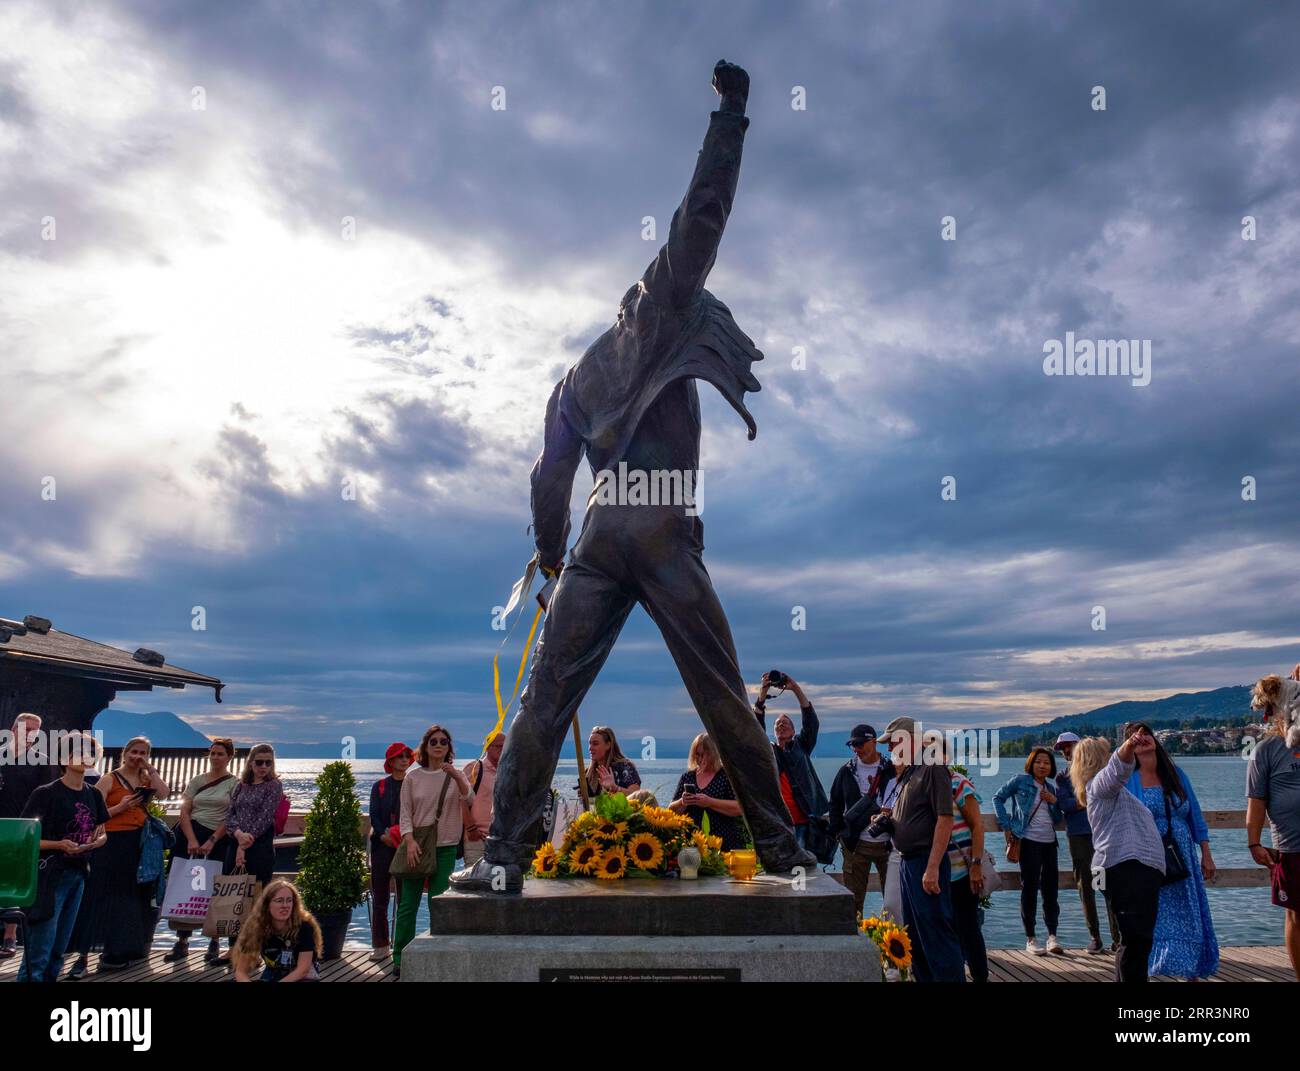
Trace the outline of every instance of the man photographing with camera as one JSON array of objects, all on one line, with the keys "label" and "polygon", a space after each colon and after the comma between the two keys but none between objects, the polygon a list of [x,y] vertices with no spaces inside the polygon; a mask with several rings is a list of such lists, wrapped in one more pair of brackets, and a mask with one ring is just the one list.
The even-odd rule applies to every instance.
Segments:
[{"label": "man photographing with camera", "polygon": [[825,791],[812,765],[812,757],[819,734],[819,720],[811,703],[797,682],[782,671],[774,669],[763,675],[754,709],[760,725],[765,728],[766,702],[773,689],[791,692],[799,703],[801,714],[801,725],[797,734],[791,716],[781,713],[774,724],[775,740],[773,746],[779,777],[781,795],[791,816],[797,844],[811,851],[825,864],[828,847],[833,856],[834,842],[822,829],[829,804]]}]

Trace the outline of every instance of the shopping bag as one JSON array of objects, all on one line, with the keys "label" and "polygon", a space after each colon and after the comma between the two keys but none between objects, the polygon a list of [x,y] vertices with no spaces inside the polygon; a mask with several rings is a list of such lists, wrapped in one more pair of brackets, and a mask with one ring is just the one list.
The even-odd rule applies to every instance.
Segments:
[{"label": "shopping bag", "polygon": [[212,895],[214,879],[222,875],[222,862],[203,858],[185,858],[173,857],[162,904],[161,916],[171,922],[181,924],[192,924],[192,929],[201,926],[204,922]]},{"label": "shopping bag", "polygon": [[233,942],[261,891],[261,884],[254,876],[242,871],[231,874],[215,876],[212,880],[212,893],[203,924],[203,935],[210,938],[227,937]]}]

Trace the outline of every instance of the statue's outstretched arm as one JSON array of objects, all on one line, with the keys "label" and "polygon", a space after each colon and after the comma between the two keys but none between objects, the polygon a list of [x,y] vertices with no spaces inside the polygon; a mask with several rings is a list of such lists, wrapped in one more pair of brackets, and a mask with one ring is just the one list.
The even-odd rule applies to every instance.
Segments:
[{"label": "statue's outstretched arm", "polygon": [[667,242],[642,278],[642,285],[654,301],[681,307],[695,300],[712,268],[736,191],[745,132],[750,121],[744,116],[750,81],[745,70],[722,59],[714,68],[713,86],[721,98],[719,109],[713,113],[688,191],[672,219]]},{"label": "statue's outstretched arm", "polygon": [[564,382],[556,385],[546,409],[543,450],[531,470],[531,502],[535,543],[539,563],[550,572],[561,562],[566,552],[570,526],[570,501],[574,476],[582,454],[583,445],[580,436],[573,430],[564,416],[559,401]]}]

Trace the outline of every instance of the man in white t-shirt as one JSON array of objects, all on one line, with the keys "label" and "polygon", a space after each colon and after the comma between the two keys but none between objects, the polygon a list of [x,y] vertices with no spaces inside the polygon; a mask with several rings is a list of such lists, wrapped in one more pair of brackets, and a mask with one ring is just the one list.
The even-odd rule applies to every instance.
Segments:
[{"label": "man in white t-shirt", "polygon": [[875,731],[870,725],[862,724],[853,728],[847,743],[854,755],[837,773],[830,792],[829,828],[832,835],[838,838],[842,850],[844,881],[853,894],[857,913],[861,913],[873,864],[878,869],[882,890],[886,880],[890,847],[888,833],[872,836],[867,830],[871,816],[880,810],[883,795],[895,769],[878,751]]}]

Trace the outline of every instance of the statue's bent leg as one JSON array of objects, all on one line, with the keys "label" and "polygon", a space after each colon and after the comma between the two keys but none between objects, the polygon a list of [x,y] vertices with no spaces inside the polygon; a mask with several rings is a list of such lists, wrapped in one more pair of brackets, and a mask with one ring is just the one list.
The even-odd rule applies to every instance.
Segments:
[{"label": "statue's bent leg", "polygon": [[613,580],[577,560],[564,569],[551,602],[517,715],[511,723],[495,780],[492,823],[483,858],[494,864],[515,863],[527,869],[536,847],[528,835],[543,814],[554,773],[574,715],[606,659],[636,599]]},{"label": "statue's bent leg", "polygon": [[790,816],[779,791],[779,777],[771,745],[758,722],[748,700],[728,622],[697,550],[686,548],[672,559],[671,566],[642,581],[642,602],[662,633],[694,704],[721,757],[766,870],[785,873],[796,865],[816,865],[812,856],[799,848],[794,838]]}]

